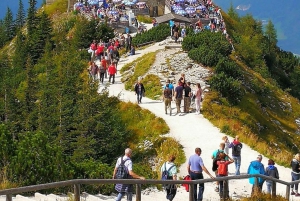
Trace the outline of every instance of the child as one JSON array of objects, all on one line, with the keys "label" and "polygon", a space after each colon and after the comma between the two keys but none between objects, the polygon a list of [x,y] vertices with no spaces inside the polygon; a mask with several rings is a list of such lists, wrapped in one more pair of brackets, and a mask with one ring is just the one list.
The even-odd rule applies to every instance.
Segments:
[{"label": "child", "polygon": [[[269,159],[268,162],[268,167],[266,167],[266,176],[274,177],[275,178],[279,179],[279,176],[277,168],[275,166],[274,167],[275,163],[273,160]],[[267,193],[271,194],[269,193],[271,193],[272,185],[272,181],[270,180],[266,180],[267,189]]]},{"label": "child", "polygon": [[[234,160],[230,157],[224,153],[220,153],[219,156],[220,161],[217,161],[218,167],[218,177],[223,177],[228,176],[228,165],[234,162]],[[219,184],[219,192],[220,198],[223,198],[223,186],[224,181],[220,181]],[[228,197],[228,193],[229,192],[225,193]],[[225,160],[225,158],[228,158],[228,160]]]}]

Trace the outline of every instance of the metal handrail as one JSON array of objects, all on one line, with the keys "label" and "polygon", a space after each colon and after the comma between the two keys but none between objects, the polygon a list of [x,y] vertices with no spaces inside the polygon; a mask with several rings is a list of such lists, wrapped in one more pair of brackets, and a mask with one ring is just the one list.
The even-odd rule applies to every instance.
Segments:
[{"label": "metal handrail", "polygon": [[147,180],[131,179],[76,179],[56,182],[36,185],[27,186],[2,190],[0,190],[0,195],[6,195],[6,201],[12,201],[12,195],[22,193],[42,190],[70,186],[74,185],[74,201],[80,201],[80,185],[85,184],[135,184],[136,186],[136,201],[141,201],[141,184],[189,184],[190,189],[189,194],[189,201],[193,201],[194,184],[206,183],[210,182],[221,181],[226,181],[240,179],[245,179],[249,178],[254,177],[257,185],[258,185],[258,178],[260,177],[264,179],[273,181],[272,197],[276,195],[276,182],[281,184],[286,185],[286,199],[290,200],[289,199],[290,185],[300,183],[300,180],[291,182],[288,182],[271,177],[259,174],[247,175],[230,176],[222,177],[218,177],[214,179],[210,179],[190,180],[191,181],[183,180],[155,180],[151,179]]}]

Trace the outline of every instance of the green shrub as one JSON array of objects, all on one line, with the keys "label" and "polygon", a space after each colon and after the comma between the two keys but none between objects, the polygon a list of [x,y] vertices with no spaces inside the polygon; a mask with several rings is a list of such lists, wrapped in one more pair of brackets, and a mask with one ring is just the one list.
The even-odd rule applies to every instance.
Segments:
[{"label": "green shrub", "polygon": [[137,19],[139,22],[148,23],[152,23],[152,18],[149,16],[142,15],[138,15],[137,18]]},{"label": "green shrub", "polygon": [[163,40],[167,38],[166,37],[170,35],[170,27],[166,24],[161,24],[143,33],[139,33],[133,38],[132,42],[134,45],[138,45],[149,42],[153,41],[158,42]]},{"label": "green shrub", "polygon": [[216,66],[215,71],[218,74],[222,72],[223,72],[229,77],[231,77],[235,79],[241,79],[242,77],[242,75],[240,67],[234,62],[226,58],[221,58],[223,59],[220,59]]},{"label": "green shrub", "polygon": [[211,51],[215,53],[216,54],[221,54],[224,56],[228,56],[231,52],[232,48],[230,44],[224,36],[223,37],[221,33],[213,33],[209,31],[204,31],[197,34],[188,34],[184,39],[182,43],[182,46],[183,50],[188,51],[192,50],[192,49],[201,47]]},{"label": "green shrub", "polygon": [[155,75],[151,74],[150,74],[146,76],[142,81],[146,90],[146,96],[154,100],[159,99],[160,96],[161,98],[162,93],[162,89],[159,77]]},{"label": "green shrub", "polygon": [[196,61],[206,66],[215,66],[219,60],[222,55],[218,54],[217,54],[212,50],[208,49],[205,47],[198,47],[200,48],[192,49],[192,50],[188,52],[188,56],[195,61]]},{"label": "green shrub", "polygon": [[235,104],[236,104],[240,101],[243,96],[243,94],[240,81],[237,80],[231,77],[229,77],[223,72],[222,72],[219,74],[214,75],[210,81],[211,87],[221,93],[222,96],[227,98],[230,103],[234,105]]}]

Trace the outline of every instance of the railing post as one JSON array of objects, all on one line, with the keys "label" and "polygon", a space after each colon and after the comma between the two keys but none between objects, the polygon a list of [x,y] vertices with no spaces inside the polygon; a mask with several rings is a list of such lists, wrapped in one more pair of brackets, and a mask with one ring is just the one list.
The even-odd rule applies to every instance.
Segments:
[{"label": "railing post", "polygon": [[6,195],[6,201],[12,201],[12,196],[13,195],[10,194]]},{"label": "railing post", "polygon": [[80,201],[80,184],[75,184],[74,187],[74,201]]},{"label": "railing post", "polygon": [[272,198],[275,198],[276,196],[276,182],[274,181],[272,181]]},{"label": "railing post", "polygon": [[195,188],[194,190],[194,184],[189,184],[189,201],[194,201],[194,192]]},{"label": "railing post", "polygon": [[141,184],[136,184],[136,201],[141,201]]},{"label": "railing post", "polygon": [[228,180],[223,180],[223,200],[225,200],[229,197],[228,192],[229,191],[228,188]]},{"label": "railing post", "polygon": [[290,185],[287,185],[286,188],[286,199],[289,200],[290,196]]}]

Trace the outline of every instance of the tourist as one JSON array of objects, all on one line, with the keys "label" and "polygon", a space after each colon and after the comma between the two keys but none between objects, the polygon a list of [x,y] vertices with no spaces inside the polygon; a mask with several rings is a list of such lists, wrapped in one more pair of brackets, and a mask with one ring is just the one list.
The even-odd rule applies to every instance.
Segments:
[{"label": "tourist", "polygon": [[[115,75],[117,71],[116,66],[115,68],[115,63],[113,63],[109,66],[108,70],[109,76],[109,83],[110,83],[114,84],[115,80]],[[111,79],[112,77],[112,81],[111,83]]]},{"label": "tourist", "polygon": [[[196,148],[195,150],[195,154],[191,156],[190,157],[188,163],[187,170],[192,180],[195,180],[204,179],[203,175],[203,171],[213,179],[215,178],[212,176],[204,165],[202,158],[200,157],[201,153],[201,149],[200,148]],[[198,193],[197,192],[197,184],[194,184],[194,201],[202,201],[203,199],[204,187],[204,183],[200,183]]]},{"label": "tourist", "polygon": [[[121,163],[122,160],[125,161],[124,164],[127,170],[128,170],[129,176],[130,178],[137,179],[145,180],[145,178],[141,176],[140,176],[133,172],[133,164],[131,159],[132,151],[129,147],[125,150],[125,154],[121,159],[121,157],[117,159],[116,165],[114,169],[113,175],[113,179],[117,178],[116,177],[117,169]],[[132,195],[133,185],[131,184],[116,184],[115,188],[118,192],[118,194],[116,198],[116,201],[121,201],[122,197],[126,194],[127,194],[127,201],[132,201]]]},{"label": "tourist", "polygon": [[164,90],[163,94],[165,106],[165,114],[167,114],[167,108],[171,109],[170,110],[170,117],[172,113],[171,103],[172,99],[172,91],[169,87],[169,84],[167,84]]},{"label": "tourist", "polygon": [[[224,153],[220,153],[219,156],[219,161],[217,161],[218,168],[217,173],[217,177],[224,177],[228,176],[228,165],[233,163],[234,161],[234,160]],[[221,199],[223,198],[224,186],[227,185],[226,199],[229,197],[229,193],[228,180],[227,181],[223,181],[219,181],[219,194]],[[226,182],[228,183],[226,184],[225,182]]]},{"label": "tourist", "polygon": [[[175,164],[174,163],[176,157],[172,155],[169,157],[168,161],[164,163],[161,167],[161,172],[167,171],[168,172],[168,176],[167,179],[170,180],[177,180],[177,169]],[[177,188],[176,189],[176,184],[168,184],[164,187],[166,191],[166,198],[171,201],[173,200],[176,194]]]},{"label": "tourist", "polygon": [[[293,157],[295,158],[291,161],[292,173],[291,171],[292,181],[296,181],[300,179],[300,164],[299,166],[300,158],[300,153],[298,153]],[[291,187],[291,195],[300,196],[299,192],[298,191],[298,183],[294,184],[292,184]]]},{"label": "tourist", "polygon": [[[214,171],[216,176],[218,175],[218,168],[217,161],[218,161],[220,157],[219,155],[222,153],[224,153],[225,143],[222,142],[219,144],[219,148],[217,150],[213,151],[211,158],[213,159],[213,164],[212,171]],[[218,192],[219,192],[219,183],[220,182],[216,181],[216,185],[218,186],[215,187],[215,191]]]},{"label": "tourist", "polygon": [[[275,168],[275,162],[271,159],[269,159],[268,162],[268,166],[266,168],[265,173],[266,171],[266,176],[269,176],[274,178],[279,179],[279,174],[277,168],[276,166]],[[267,193],[269,193],[270,194],[272,190],[272,186],[273,182],[272,180],[266,180],[267,189]]]},{"label": "tourist", "polygon": [[137,95],[137,100],[138,104],[140,104],[143,96],[145,95],[145,90],[144,86],[139,79],[138,82],[136,84],[134,88],[135,92],[135,95]]},{"label": "tourist", "polygon": [[190,106],[191,102],[191,93],[190,82],[187,82],[184,86],[184,113],[189,113]]},{"label": "tourist", "polygon": [[240,142],[239,140],[239,136],[237,135],[233,141],[233,142],[230,143],[229,148],[232,148],[232,158],[233,158],[235,162],[234,161],[235,165],[235,175],[240,175],[241,158],[241,150],[243,146]]},{"label": "tourist", "polygon": [[198,83],[196,84],[197,88],[195,96],[196,110],[196,114],[199,115],[200,113],[200,109],[202,97],[202,91],[200,83]]},{"label": "tourist", "polygon": [[227,136],[226,135],[222,137],[222,141],[225,145],[224,152],[226,155],[229,155],[229,148],[230,142]]},{"label": "tourist", "polygon": [[[260,174],[265,175],[265,171],[264,166],[261,162],[262,160],[262,155],[258,155],[256,160],[252,161],[249,166],[248,169],[247,174]],[[258,185],[256,188],[255,183],[255,179],[254,177],[250,177],[249,179],[249,183],[253,185],[251,195],[254,195],[258,193],[261,193],[264,180],[263,178],[259,177],[258,178]]]},{"label": "tourist", "polygon": [[183,86],[181,82],[179,81],[178,80],[178,85],[175,89],[175,94],[174,94],[176,105],[177,111],[175,115],[179,114],[180,112],[181,114],[180,106],[181,108],[181,103],[183,95]]}]

